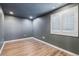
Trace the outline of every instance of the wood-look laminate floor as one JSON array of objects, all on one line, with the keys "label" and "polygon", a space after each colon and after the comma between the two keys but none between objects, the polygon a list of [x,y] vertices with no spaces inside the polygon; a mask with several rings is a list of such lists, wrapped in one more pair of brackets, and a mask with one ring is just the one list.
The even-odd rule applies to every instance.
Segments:
[{"label": "wood-look laminate floor", "polygon": [[71,55],[64,52],[54,48],[43,43],[34,39],[27,39],[25,40],[18,41],[6,43],[1,54],[3,56],[69,56]]}]

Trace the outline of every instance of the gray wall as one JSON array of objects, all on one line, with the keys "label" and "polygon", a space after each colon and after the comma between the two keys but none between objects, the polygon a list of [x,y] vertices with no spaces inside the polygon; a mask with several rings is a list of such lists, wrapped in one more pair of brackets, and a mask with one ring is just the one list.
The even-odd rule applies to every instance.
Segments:
[{"label": "gray wall", "polygon": [[3,12],[1,6],[0,9],[0,48],[1,48],[4,41],[3,32],[3,20],[4,22],[3,16],[4,18]]},{"label": "gray wall", "polygon": [[5,15],[4,19],[5,17],[4,22],[4,37],[5,41],[10,40],[22,38],[28,37],[32,37],[32,20],[25,19],[11,16]]},{"label": "gray wall", "polygon": [[[52,44],[62,48],[73,52],[79,54],[78,50],[79,51],[79,38],[78,37],[64,36],[64,35],[55,35],[55,34],[50,34],[50,14],[36,19],[37,19],[33,20],[33,36],[39,39],[40,39],[49,43],[51,43]],[[67,8],[70,6],[70,7],[73,7],[69,5],[69,6],[67,6]],[[63,8],[62,8],[63,11]],[[57,10],[59,12],[60,10],[59,11]],[[43,37],[43,36],[45,36]],[[44,38],[45,37],[45,38]]]}]

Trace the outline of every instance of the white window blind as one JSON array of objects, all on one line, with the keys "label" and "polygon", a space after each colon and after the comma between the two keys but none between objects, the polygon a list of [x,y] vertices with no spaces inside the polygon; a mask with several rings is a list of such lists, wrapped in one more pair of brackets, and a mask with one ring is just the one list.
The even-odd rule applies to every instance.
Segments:
[{"label": "white window blind", "polygon": [[51,34],[58,34],[63,35],[74,36],[78,37],[78,6],[74,6],[74,7],[69,8],[65,10],[52,14],[51,17],[50,21],[51,27],[51,32],[50,30]]}]

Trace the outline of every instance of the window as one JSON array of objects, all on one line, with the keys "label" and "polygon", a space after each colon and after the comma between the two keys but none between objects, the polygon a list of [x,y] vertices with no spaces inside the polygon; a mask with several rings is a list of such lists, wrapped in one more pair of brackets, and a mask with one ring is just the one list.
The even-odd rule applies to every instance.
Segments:
[{"label": "window", "polygon": [[51,22],[51,34],[58,34],[63,35],[74,36],[78,37],[78,6],[74,6],[74,7],[69,8],[65,10],[52,14],[51,17],[50,24]]}]

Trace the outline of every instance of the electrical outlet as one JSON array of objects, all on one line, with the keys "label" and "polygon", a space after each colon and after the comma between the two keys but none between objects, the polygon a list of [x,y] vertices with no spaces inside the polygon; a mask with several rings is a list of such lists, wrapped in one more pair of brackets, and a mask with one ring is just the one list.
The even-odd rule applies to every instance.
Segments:
[{"label": "electrical outlet", "polygon": [[45,36],[42,36],[42,39],[45,39]]},{"label": "electrical outlet", "polygon": [[24,37],[26,37],[26,34],[24,34]]}]

